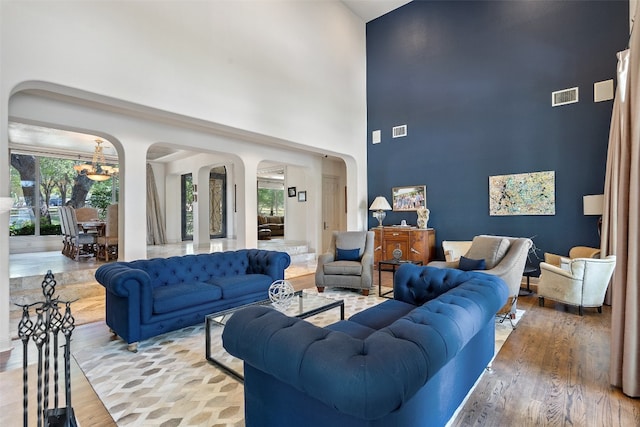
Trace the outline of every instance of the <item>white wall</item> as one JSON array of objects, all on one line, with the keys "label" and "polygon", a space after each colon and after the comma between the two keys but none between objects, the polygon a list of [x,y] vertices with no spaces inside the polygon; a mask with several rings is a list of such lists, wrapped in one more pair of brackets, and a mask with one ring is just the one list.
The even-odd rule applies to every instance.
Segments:
[{"label": "white wall", "polygon": [[[256,226],[255,168],[262,159],[295,156],[287,162],[311,170],[310,180],[320,172],[313,159],[320,152],[351,159],[348,181],[354,190],[350,206],[366,206],[366,149],[365,24],[338,1],[307,2],[291,1],[204,1],[198,2],[76,1],[30,2],[5,0],[0,3],[0,135],[0,164],[8,165],[8,120],[29,121],[101,135],[116,145],[120,157],[125,248],[123,259],[146,257],[144,217],[144,168],[147,147],[159,142],[195,147],[204,151],[235,155],[233,181],[238,187],[237,212],[234,225],[238,240],[253,246]],[[8,273],[0,281],[0,351],[8,346]],[[8,272],[8,231],[0,227],[0,271]],[[366,225],[366,208],[351,211],[347,222],[353,230]],[[319,215],[318,191],[310,191],[309,218]],[[0,196],[8,195],[8,174],[0,174]],[[172,184],[165,182],[167,193]]]}]

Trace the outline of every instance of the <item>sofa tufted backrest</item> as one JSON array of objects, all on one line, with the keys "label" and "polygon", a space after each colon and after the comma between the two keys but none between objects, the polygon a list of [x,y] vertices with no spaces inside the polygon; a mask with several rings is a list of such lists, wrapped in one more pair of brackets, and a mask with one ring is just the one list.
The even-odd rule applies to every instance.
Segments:
[{"label": "sofa tufted backrest", "polygon": [[394,278],[394,299],[414,305],[421,305],[433,299],[464,282],[467,281],[479,273],[465,271],[454,269],[443,269],[435,267],[421,266],[410,263],[406,263],[399,267]]},{"label": "sofa tufted backrest", "polygon": [[152,288],[196,281],[206,282],[212,278],[243,274],[246,274],[249,265],[248,254],[246,250],[236,251],[219,252],[208,254],[188,255],[163,258],[155,258],[147,260],[138,260],[126,263],[132,268],[144,270],[150,276]]}]

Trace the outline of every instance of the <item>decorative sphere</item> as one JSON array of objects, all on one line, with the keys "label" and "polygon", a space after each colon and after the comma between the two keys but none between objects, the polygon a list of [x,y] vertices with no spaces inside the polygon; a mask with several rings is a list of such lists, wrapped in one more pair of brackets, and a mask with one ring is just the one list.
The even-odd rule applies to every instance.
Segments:
[{"label": "decorative sphere", "polygon": [[273,282],[270,286],[268,291],[271,302],[278,308],[286,308],[290,304],[295,293],[295,291],[291,283],[285,280],[278,280]]}]

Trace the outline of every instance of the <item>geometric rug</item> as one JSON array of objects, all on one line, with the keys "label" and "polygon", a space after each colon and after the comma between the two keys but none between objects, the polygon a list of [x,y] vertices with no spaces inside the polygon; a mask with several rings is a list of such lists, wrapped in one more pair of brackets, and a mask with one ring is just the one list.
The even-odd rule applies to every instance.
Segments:
[{"label": "geometric rug", "polygon": [[[126,343],[117,339],[100,348],[90,348],[73,351],[73,355],[99,397],[118,426],[223,426],[244,427],[244,398],[243,385],[205,360],[205,329],[203,324],[171,332],[139,342],[137,353],[128,351]],[[385,300],[374,295],[366,297],[357,292],[328,287],[322,295],[333,299],[343,299],[345,303],[345,318]],[[339,320],[339,310],[333,309],[305,320],[322,327]],[[508,336],[512,329],[508,320],[501,324],[496,320],[496,353]],[[224,359],[224,355],[214,352],[212,357]],[[520,321],[523,311],[518,310],[516,321]],[[314,287],[303,292],[318,293]],[[220,353],[224,352],[220,345]]]}]

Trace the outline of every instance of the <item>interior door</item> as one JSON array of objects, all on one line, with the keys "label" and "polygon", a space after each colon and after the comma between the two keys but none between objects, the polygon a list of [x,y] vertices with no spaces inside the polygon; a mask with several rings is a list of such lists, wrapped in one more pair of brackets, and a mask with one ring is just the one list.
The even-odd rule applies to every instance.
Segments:
[{"label": "interior door", "polygon": [[332,232],[336,230],[340,230],[340,211],[343,206],[341,199],[343,192],[339,190],[339,183],[338,177],[325,175],[322,181],[322,225],[323,229],[322,236],[322,253],[328,248],[331,238]]},{"label": "interior door", "polygon": [[182,241],[189,241],[193,240],[193,203],[194,199],[193,194],[193,186],[192,173],[181,175],[181,233]]},{"label": "interior door", "polygon": [[226,237],[226,171],[225,166],[211,169],[209,180],[209,198],[210,202],[209,217],[209,228],[210,238],[221,238]]}]

